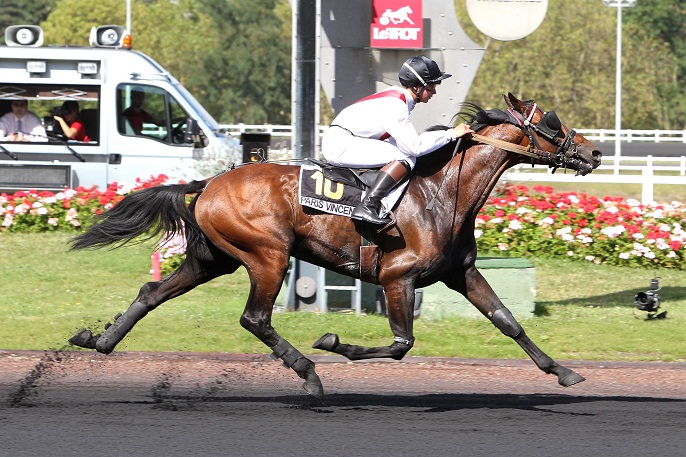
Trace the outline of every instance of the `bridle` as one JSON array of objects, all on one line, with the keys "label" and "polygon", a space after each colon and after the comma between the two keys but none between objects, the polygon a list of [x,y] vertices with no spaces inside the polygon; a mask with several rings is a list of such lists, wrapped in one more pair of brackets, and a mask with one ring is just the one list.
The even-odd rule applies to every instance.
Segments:
[{"label": "bridle", "polygon": [[[558,168],[568,168],[576,169],[578,175],[584,163],[580,158],[574,138],[577,132],[564,126],[554,111],[544,112],[540,121],[534,125],[531,121],[538,108],[535,102],[528,117],[509,107],[507,111],[516,122],[518,127],[530,138],[528,147],[507,142],[476,134],[470,135],[473,140],[498,147],[505,150],[536,159],[552,168],[554,173]],[[537,137],[544,139],[556,147],[556,153],[544,151],[541,147]],[[563,125],[568,134],[563,133]]]}]

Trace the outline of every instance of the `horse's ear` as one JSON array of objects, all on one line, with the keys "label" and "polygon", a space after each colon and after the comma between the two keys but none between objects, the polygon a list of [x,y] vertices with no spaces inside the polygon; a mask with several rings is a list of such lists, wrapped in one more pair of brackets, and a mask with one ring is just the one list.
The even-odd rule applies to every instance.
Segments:
[{"label": "horse's ear", "polygon": [[520,100],[510,92],[508,92],[508,95],[506,101],[508,105],[512,108],[524,108],[526,107],[526,103]]},{"label": "horse's ear", "polygon": [[508,92],[508,95],[503,94],[503,97],[505,101],[509,108],[514,108],[514,106],[511,100],[513,99],[516,100],[512,93]]},{"label": "horse's ear", "polygon": [[523,102],[516,97],[511,93],[508,93],[508,98],[507,96],[506,101],[510,108],[511,108],[526,116],[529,116],[529,111],[534,104],[532,100]]}]

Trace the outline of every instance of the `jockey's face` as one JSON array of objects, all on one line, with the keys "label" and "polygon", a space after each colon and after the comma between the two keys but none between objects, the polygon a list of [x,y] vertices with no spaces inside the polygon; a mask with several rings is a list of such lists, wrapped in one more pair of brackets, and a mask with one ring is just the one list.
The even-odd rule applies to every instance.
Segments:
[{"label": "jockey's face", "polygon": [[[436,93],[436,84],[428,84],[421,93],[421,97],[419,98],[418,103],[428,103],[428,102]],[[422,88],[419,86],[414,89],[418,90]]]}]

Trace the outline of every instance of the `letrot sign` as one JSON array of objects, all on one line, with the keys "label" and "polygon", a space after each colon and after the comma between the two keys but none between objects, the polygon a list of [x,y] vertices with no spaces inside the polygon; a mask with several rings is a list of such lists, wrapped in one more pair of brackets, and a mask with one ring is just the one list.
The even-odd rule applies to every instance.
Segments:
[{"label": "letrot sign", "polygon": [[412,48],[419,49],[423,48],[422,0],[372,0],[372,22],[370,28],[370,48],[388,48],[405,49]]}]

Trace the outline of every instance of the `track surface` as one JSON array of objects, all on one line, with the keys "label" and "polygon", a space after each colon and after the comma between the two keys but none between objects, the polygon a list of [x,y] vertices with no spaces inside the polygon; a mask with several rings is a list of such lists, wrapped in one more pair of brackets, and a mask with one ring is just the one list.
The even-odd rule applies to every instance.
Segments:
[{"label": "track surface", "polygon": [[588,380],[569,389],[558,386],[554,377],[543,374],[529,361],[509,361],[421,358],[411,357],[401,362],[348,362],[336,356],[312,356],[325,388],[324,401],[311,400],[300,387],[302,381],[291,371],[261,355],[217,354],[115,353],[108,356],[87,352],[0,351],[0,456],[273,456],[277,457],[304,456],[595,456],[686,456],[686,364],[566,362]]}]

